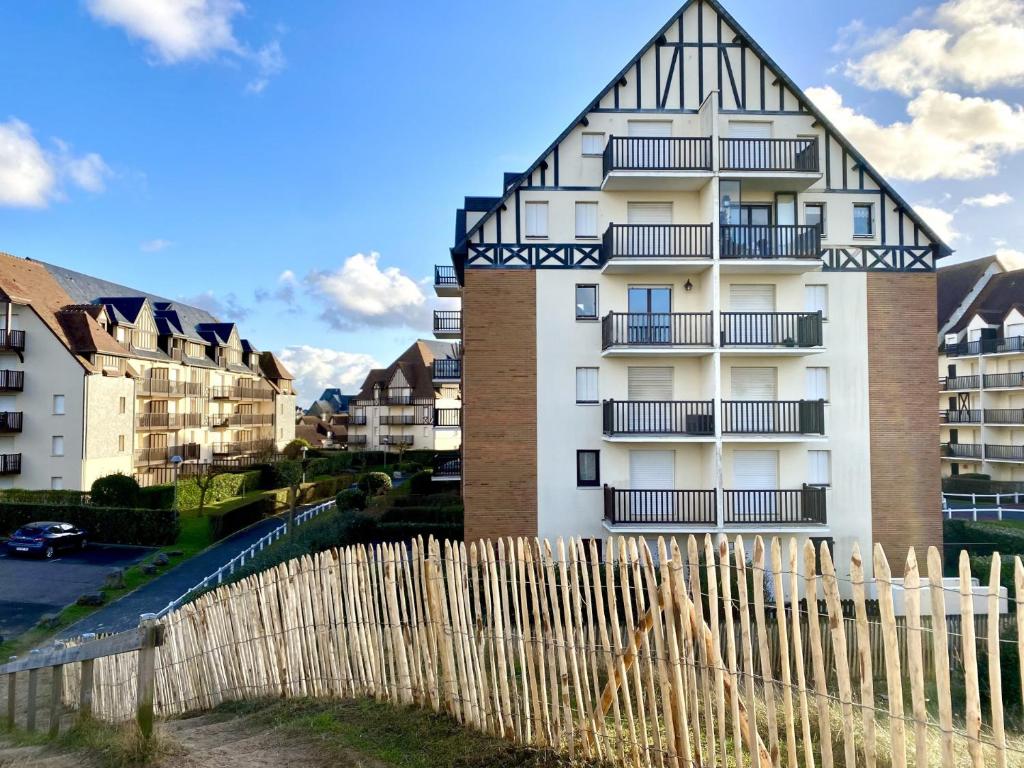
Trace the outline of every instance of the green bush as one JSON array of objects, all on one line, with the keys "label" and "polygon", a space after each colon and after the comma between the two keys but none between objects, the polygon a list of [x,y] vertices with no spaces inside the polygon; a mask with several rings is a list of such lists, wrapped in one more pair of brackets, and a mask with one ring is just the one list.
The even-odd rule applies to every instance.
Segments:
[{"label": "green bush", "polygon": [[242,498],[210,511],[208,520],[212,541],[218,541],[257,522],[265,517],[274,513],[274,505],[272,500],[266,493],[261,493],[252,498]]},{"label": "green bush", "polygon": [[360,488],[369,495],[377,495],[392,489],[392,480],[386,473],[380,472],[368,472],[360,477],[358,483]]},{"label": "green bush", "polygon": [[145,487],[140,488],[139,497],[139,506],[146,509],[170,509],[174,506],[175,494],[174,485],[157,485],[153,486]]},{"label": "green bush", "polygon": [[366,506],[367,497],[365,492],[360,489],[354,488],[348,488],[338,493],[336,497],[337,508],[342,511],[353,510],[363,510]]},{"label": "green bush", "polygon": [[[257,470],[250,470],[245,472],[235,473],[224,473],[216,475],[207,491],[205,501],[206,505],[214,504],[252,492],[261,488],[261,472]],[[198,509],[201,493],[198,482],[193,476],[179,479],[178,497],[180,509]]]},{"label": "green bush", "polygon": [[100,507],[113,507],[130,508],[139,506],[140,485],[133,477],[118,473],[99,478],[92,484],[90,495],[91,503]]},{"label": "green bush", "polygon": [[396,523],[400,522],[438,524],[463,524],[464,514],[462,504],[446,506],[395,507],[384,512],[379,519],[383,523]]},{"label": "green bush", "polygon": [[0,502],[0,532],[6,535],[29,522],[44,520],[54,520],[69,523],[85,530],[90,541],[103,543],[152,546],[160,546],[175,543],[179,528],[177,511],[167,509],[118,508],[76,505],[49,505]]},{"label": "green bush", "polygon": [[437,489],[432,479],[432,471],[422,471],[412,475],[409,481],[410,495],[432,495],[436,493]]},{"label": "green bush", "polygon": [[33,490],[14,488],[0,490],[0,502],[18,502],[44,504],[80,505],[89,503],[89,496],[88,492],[69,490]]},{"label": "green bush", "polygon": [[309,461],[307,465],[307,474],[314,475],[321,475],[334,476],[342,474],[348,471],[352,466],[354,457],[351,453],[337,452],[329,455],[322,455]]},{"label": "green bush", "polygon": [[311,445],[308,441],[302,438],[295,438],[286,445],[282,451],[288,460],[295,460],[301,457],[303,448],[309,449]]}]

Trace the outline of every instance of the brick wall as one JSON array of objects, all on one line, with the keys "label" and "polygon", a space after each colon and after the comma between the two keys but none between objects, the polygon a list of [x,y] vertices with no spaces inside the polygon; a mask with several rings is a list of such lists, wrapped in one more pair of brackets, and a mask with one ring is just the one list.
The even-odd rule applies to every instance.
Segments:
[{"label": "brick wall", "polygon": [[504,536],[535,536],[537,532],[536,323],[536,272],[531,270],[466,269],[462,302],[463,316],[463,487],[466,541]]},{"label": "brick wall", "polygon": [[876,273],[867,274],[872,524],[874,542],[882,543],[894,574],[903,574],[908,547],[915,547],[919,564],[924,562],[928,546],[942,546],[939,428],[936,410],[938,390],[936,370],[936,274]]}]

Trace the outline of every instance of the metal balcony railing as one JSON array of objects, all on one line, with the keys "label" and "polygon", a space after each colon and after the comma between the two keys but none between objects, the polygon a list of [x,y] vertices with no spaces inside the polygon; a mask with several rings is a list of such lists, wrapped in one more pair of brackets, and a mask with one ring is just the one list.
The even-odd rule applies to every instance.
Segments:
[{"label": "metal balcony railing", "polygon": [[462,360],[455,358],[439,358],[432,361],[432,375],[434,380],[457,381],[461,379],[461,374]]},{"label": "metal balcony railing", "polygon": [[821,256],[821,238],[819,225],[721,225],[720,255],[722,259],[798,259],[819,260]]},{"label": "metal balcony railing", "polygon": [[0,353],[15,353],[20,354],[25,351],[25,347],[26,335],[24,330],[0,329]]},{"label": "metal balcony railing", "polygon": [[603,172],[605,176],[614,171],[710,171],[712,167],[711,139],[706,137],[622,137],[610,136],[603,155]]},{"label": "metal balcony railing", "polygon": [[721,319],[722,347],[739,346],[811,348],[823,345],[823,320],[820,312],[809,313],[803,312],[723,312]]},{"label": "metal balcony railing", "polygon": [[22,432],[23,426],[23,412],[0,411],[0,433],[18,433]]},{"label": "metal balcony railing", "polygon": [[24,387],[24,372],[17,370],[0,370],[0,391],[17,392],[23,391]]},{"label": "metal balcony railing", "polygon": [[434,426],[441,428],[460,428],[462,425],[462,410],[458,408],[438,408],[434,410]]},{"label": "metal balcony railing", "polygon": [[605,435],[692,436],[714,436],[714,401],[625,401],[605,400],[603,404],[603,430]]},{"label": "metal balcony railing", "polygon": [[461,311],[455,310],[435,310],[433,314],[433,328],[435,334],[460,334],[462,329]]},{"label": "metal balcony railing", "polygon": [[824,418],[824,401],[722,401],[722,434],[798,434],[807,435],[814,434],[823,435],[825,431]]},{"label": "metal balcony railing", "polygon": [[982,417],[982,411],[979,409],[948,409],[940,411],[940,418],[943,423],[954,424],[964,424],[981,423]]},{"label": "metal balcony railing", "polygon": [[954,443],[945,443],[943,447],[945,455],[951,457],[975,459],[982,459],[982,444]]},{"label": "metal balcony railing", "polygon": [[726,525],[764,524],[777,525],[792,524],[796,525],[809,524],[823,525],[827,522],[826,507],[826,489],[807,485],[798,490],[723,490],[724,509],[723,520]]},{"label": "metal balcony railing", "polygon": [[602,319],[602,344],[604,351],[616,347],[647,347],[688,347],[713,346],[712,313],[619,313],[611,312]]},{"label": "metal balcony railing", "polygon": [[1024,462],[1024,446],[1010,445],[998,445],[986,444],[984,447],[984,458],[991,460],[1014,461],[1020,461]]},{"label": "metal balcony railing", "polygon": [[815,173],[819,172],[818,138],[777,139],[765,138],[720,138],[720,166],[722,170],[743,171],[792,172]]},{"label": "metal balcony railing", "polygon": [[[939,377],[939,386],[941,391],[952,391],[978,389],[981,383],[981,377],[977,375],[968,375],[970,376]],[[988,381],[989,377],[985,376],[986,386],[989,386]]]},{"label": "metal balcony railing", "polygon": [[449,266],[437,265],[434,269],[434,286],[454,287],[458,287],[458,281],[454,266]]},{"label": "metal balcony railing", "polygon": [[712,490],[623,490],[604,486],[604,518],[610,525],[669,525],[690,524],[712,526],[717,524],[717,509],[716,492]]},{"label": "metal balcony railing", "polygon": [[632,258],[672,259],[687,258],[713,258],[712,225],[624,225],[610,224],[603,237],[603,254],[605,259]]},{"label": "metal balcony railing", "polygon": [[0,454],[0,475],[9,475],[20,474],[22,463],[22,453],[14,454]]},{"label": "metal balcony railing", "polygon": [[[1024,386],[1024,373],[1018,372],[1012,372],[1010,373],[988,374],[984,375],[983,380],[985,388],[1012,388]],[[968,376],[966,377],[955,377],[958,379],[977,379],[977,376]],[[977,388],[977,384],[968,388]]]}]

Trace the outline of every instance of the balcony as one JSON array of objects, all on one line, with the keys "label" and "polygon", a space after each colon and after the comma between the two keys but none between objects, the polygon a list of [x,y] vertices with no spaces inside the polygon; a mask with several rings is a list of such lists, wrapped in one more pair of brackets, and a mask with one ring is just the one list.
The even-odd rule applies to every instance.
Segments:
[{"label": "balcony", "polygon": [[1011,336],[1011,337],[979,339],[952,344],[944,344],[944,350],[946,355],[950,357],[984,355],[1007,354],[1024,353],[1024,336]]},{"label": "balcony", "polygon": [[984,455],[985,459],[990,461],[1011,462],[1024,462],[1024,446],[1008,445],[996,445],[986,444],[984,447]]},{"label": "balcony", "polygon": [[773,191],[804,191],[821,177],[819,157],[819,146],[817,138],[778,139],[762,138],[721,138],[719,163],[721,171],[732,177],[742,179],[748,188],[754,189],[759,187]]},{"label": "balcony", "polygon": [[0,454],[0,475],[16,475],[21,473],[21,462],[22,454],[18,453],[16,454]]},{"label": "balcony", "polygon": [[714,437],[714,401],[624,401],[606,400],[603,404],[603,431],[606,438],[642,441],[664,439],[705,438]]},{"label": "balcony", "polygon": [[212,386],[209,391],[210,399],[217,400],[241,400],[241,392],[237,387],[231,386]]},{"label": "balcony", "polygon": [[943,457],[982,460],[982,444],[954,443],[946,443],[941,446]]},{"label": "balcony", "polygon": [[[979,389],[981,384],[981,377],[977,375],[969,375],[971,376],[939,377],[939,385],[940,391],[958,391]],[[989,386],[988,381],[991,377],[985,376],[985,385]]]},{"label": "balcony", "polygon": [[721,345],[731,353],[805,354],[820,351],[823,343],[823,320],[820,312],[810,313],[790,312],[757,313],[737,312],[723,312],[721,319]]},{"label": "balcony", "polygon": [[610,224],[603,237],[603,273],[630,273],[656,271],[671,266],[677,271],[700,271],[710,267],[713,258],[712,225],[622,225]]},{"label": "balcony", "polygon": [[435,428],[461,428],[462,424],[462,410],[459,408],[438,408],[434,410],[434,424]]},{"label": "balcony", "polygon": [[0,392],[21,392],[24,388],[24,372],[15,370],[0,370]]},{"label": "balcony", "polygon": [[436,338],[441,339],[457,339],[461,337],[462,329],[462,324],[461,311],[455,310],[435,310],[433,314],[433,331]]},{"label": "balcony", "polygon": [[203,427],[205,420],[204,414],[199,413],[144,413],[137,416],[136,421],[137,430],[150,431],[175,430],[185,428],[192,428]]},{"label": "balcony", "polygon": [[816,270],[822,268],[820,230],[817,225],[728,225],[721,225],[720,252],[723,272],[737,272],[755,268],[758,272],[795,273]]},{"label": "balcony", "polygon": [[823,436],[825,432],[824,415],[824,401],[722,401],[722,435],[737,436]]},{"label": "balcony", "polygon": [[179,456],[184,460],[198,460],[201,456],[201,446],[196,443],[187,443],[179,445],[151,447],[136,449],[134,453],[134,465],[139,466],[144,466],[152,464],[162,464],[168,462],[173,456]]},{"label": "balcony", "polygon": [[461,381],[461,367],[462,360],[454,358],[441,358],[433,360],[432,367],[432,378],[435,383],[457,382]]},{"label": "balcony", "polygon": [[434,287],[436,295],[440,297],[452,297],[459,296],[461,292],[456,272],[453,266],[441,266],[439,265],[434,267]]},{"label": "balcony", "polygon": [[0,434],[21,433],[23,428],[23,412],[18,412],[0,411]]},{"label": "balcony", "polygon": [[[1024,385],[1024,373],[1018,372],[1011,373],[991,374],[984,375],[983,380],[985,389],[1018,388]],[[969,376],[967,377],[956,377],[959,379],[977,379],[977,376]],[[969,388],[977,389],[976,384]]]},{"label": "balcony", "polygon": [[995,425],[1020,425],[1024,424],[1024,409],[1015,408],[1011,409],[984,409],[984,420],[986,424]]},{"label": "balcony", "polygon": [[949,424],[980,424],[982,420],[982,411],[979,409],[947,409],[940,412],[940,419],[942,423]]},{"label": "balcony", "polygon": [[269,453],[273,451],[274,445],[273,440],[266,439],[264,440],[256,440],[212,443],[212,451],[214,456],[234,456],[246,454]]},{"label": "balcony", "polygon": [[359,415],[350,415],[349,422],[349,426],[367,426],[367,418],[365,414]]},{"label": "balcony", "polygon": [[146,378],[136,381],[136,395],[143,397],[175,398],[182,397],[205,397],[207,393],[205,386],[200,383],[156,378]]},{"label": "balcony", "polygon": [[622,190],[696,190],[702,188],[712,176],[712,148],[711,139],[706,137],[622,137],[610,136],[603,155],[603,189],[607,191]]},{"label": "balcony", "polygon": [[462,457],[458,454],[439,454],[434,458],[433,467],[432,480],[442,482],[461,481]]},{"label": "balcony", "polygon": [[806,486],[798,490],[723,490],[723,521],[725,525],[825,525],[827,521],[826,508],[826,490],[820,487]]},{"label": "balcony", "polygon": [[380,438],[380,444],[384,446],[404,446],[406,447],[414,445],[414,435],[382,435]]},{"label": "balcony", "polygon": [[606,355],[661,354],[708,354],[713,346],[712,313],[619,313],[611,312],[602,319],[602,349]]},{"label": "balcony", "polygon": [[382,415],[380,418],[380,425],[385,426],[401,426],[412,425],[416,424],[414,415]]},{"label": "balcony", "polygon": [[0,354],[17,354],[22,361],[24,360],[25,342],[25,330],[16,330],[0,329]]},{"label": "balcony", "polygon": [[349,434],[346,441],[348,445],[353,446],[365,446],[368,441],[368,435],[353,435]]},{"label": "balcony", "polygon": [[712,490],[621,490],[605,485],[604,490],[604,521],[608,526],[621,525],[692,525],[717,526],[717,511],[716,492]]},{"label": "balcony", "polygon": [[274,391],[268,387],[244,386],[237,387],[240,400],[247,401],[271,401],[274,397]]},{"label": "balcony", "polygon": [[218,429],[233,427],[266,426],[273,426],[274,422],[274,418],[273,414],[234,413],[230,414],[217,414],[209,416],[207,421],[209,428]]}]

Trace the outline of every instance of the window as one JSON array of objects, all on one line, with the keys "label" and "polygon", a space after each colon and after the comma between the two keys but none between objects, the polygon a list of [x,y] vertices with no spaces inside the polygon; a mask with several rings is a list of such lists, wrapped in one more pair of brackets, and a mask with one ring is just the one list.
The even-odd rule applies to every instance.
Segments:
[{"label": "window", "polygon": [[826,233],[825,203],[807,203],[805,206],[805,224],[809,226],[819,226],[821,237],[825,237]]},{"label": "window", "polygon": [[577,285],[575,294],[576,320],[596,320],[598,316],[598,301],[597,303],[598,290],[596,285]]},{"label": "window", "polygon": [[52,476],[51,479],[51,490],[63,490],[64,486],[63,477],[59,476]]},{"label": "window", "polygon": [[595,202],[577,202],[575,206],[575,225],[577,238],[598,238],[598,204]]},{"label": "window", "polygon": [[525,204],[526,232],[526,237],[548,237],[548,202],[528,202]]},{"label": "window", "polygon": [[595,450],[577,450],[577,487],[596,487],[600,485],[599,451]]},{"label": "window", "polygon": [[828,285],[805,285],[805,310],[810,313],[817,312],[821,312],[823,320],[828,318]]},{"label": "window", "polygon": [[119,402],[119,414],[126,414],[126,404],[127,400],[126,397],[120,397]]},{"label": "window", "polygon": [[585,156],[599,156],[603,154],[605,143],[605,138],[603,133],[589,132],[582,133],[582,154]]},{"label": "window", "polygon": [[810,450],[808,453],[808,485],[827,486],[831,484],[831,472],[830,451],[826,450]]},{"label": "window", "polygon": [[125,435],[122,434],[118,436],[118,448],[119,452],[125,452]]},{"label": "window", "polygon": [[829,369],[824,367],[808,367],[806,370],[806,399],[810,401],[829,401]]},{"label": "window", "polygon": [[55,457],[64,456],[64,436],[53,436],[51,442],[51,455]]},{"label": "window", "polygon": [[598,368],[580,367],[576,369],[576,403],[581,404],[594,404],[598,403]]},{"label": "window", "polygon": [[854,204],[854,237],[872,237],[874,233],[873,208],[873,204]]},{"label": "window", "polygon": [[55,394],[53,397],[53,415],[65,415],[65,395],[61,394]]}]

